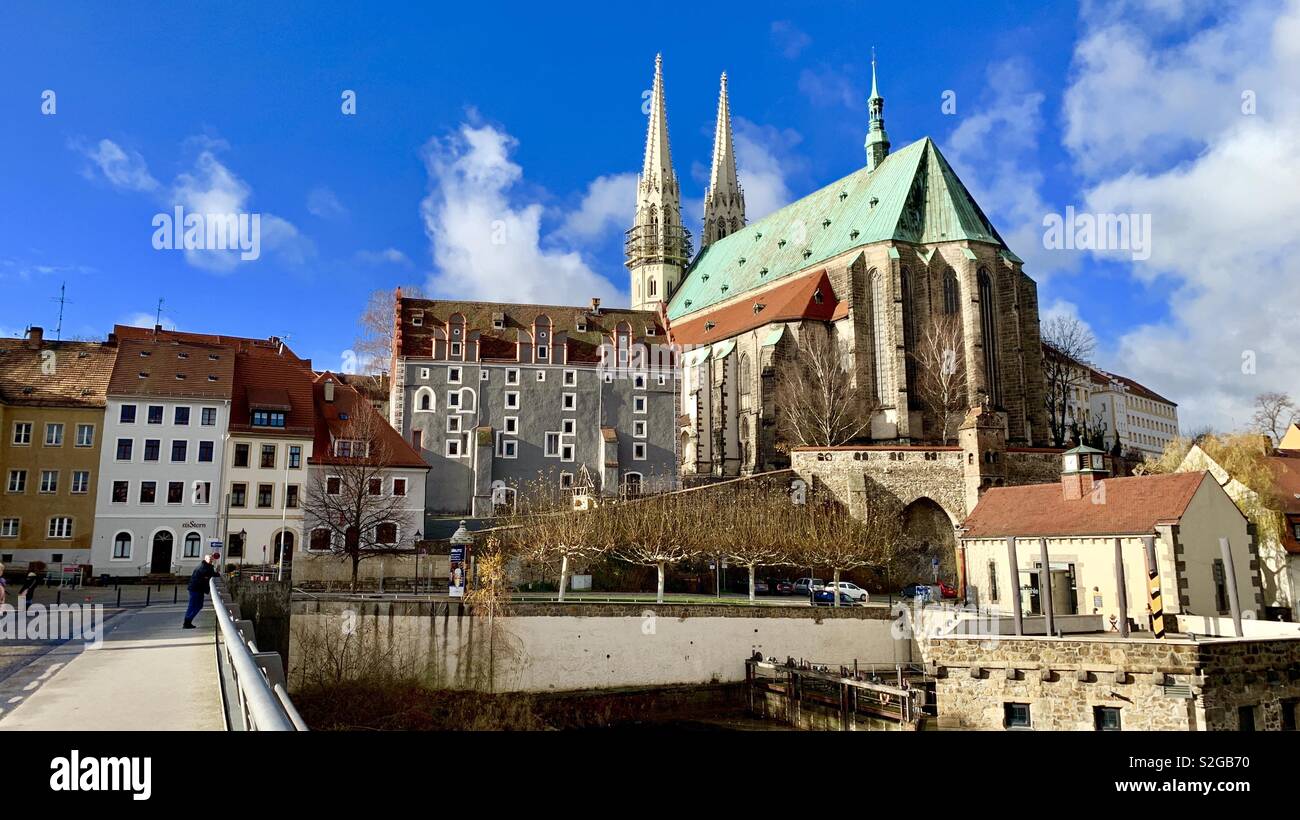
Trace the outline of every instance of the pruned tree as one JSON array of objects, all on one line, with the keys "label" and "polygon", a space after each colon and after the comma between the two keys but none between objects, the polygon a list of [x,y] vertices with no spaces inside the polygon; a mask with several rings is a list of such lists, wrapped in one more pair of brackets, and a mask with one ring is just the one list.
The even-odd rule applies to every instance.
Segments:
[{"label": "pruned tree", "polygon": [[[381,289],[372,292],[358,320],[359,334],[356,338],[353,346],[359,369],[365,372],[382,372],[388,369],[393,347],[395,314],[394,289]],[[418,286],[402,285],[403,296],[419,298],[423,295]]]},{"label": "pruned tree", "polygon": [[1275,446],[1280,443],[1288,428],[1300,418],[1300,409],[1286,392],[1267,391],[1257,395],[1254,400],[1254,412],[1252,418],[1253,428],[1270,436]]},{"label": "pruned tree", "polygon": [[806,332],[802,334],[794,358],[784,366],[778,376],[774,399],[782,443],[785,447],[804,446],[821,447],[842,445],[869,433],[872,416],[882,406],[866,385],[858,384],[846,364],[849,359],[828,327],[825,332]]},{"label": "pruned tree", "polygon": [[755,575],[757,566],[771,566],[791,563],[793,557],[789,535],[789,527],[795,516],[791,499],[786,493],[751,482],[746,482],[729,493],[712,493],[709,497],[711,510],[707,517],[716,522],[713,531],[716,547],[720,554],[748,569],[750,602],[755,600]]},{"label": "pruned tree", "polygon": [[697,557],[705,551],[704,541],[708,536],[712,523],[704,520],[698,493],[660,495],[621,503],[606,503],[596,509],[596,515],[605,519],[599,524],[609,541],[611,553],[622,560],[638,565],[657,568],[657,602],[663,602],[667,566]]},{"label": "pruned tree", "polygon": [[518,506],[516,517],[519,522],[517,537],[523,557],[544,566],[558,565],[559,580],[558,599],[562,602],[565,597],[565,589],[570,572],[580,568],[606,553],[612,545],[612,534],[609,530],[615,516],[600,513],[598,509],[574,510],[570,493],[549,491],[538,482]]},{"label": "pruned tree", "polygon": [[[797,537],[802,559],[798,562],[813,567],[827,567],[833,575],[833,589],[838,590],[842,572],[869,566],[883,568],[889,565],[896,554],[902,530],[901,516],[898,510],[890,509],[881,503],[870,504],[863,518],[856,518],[837,501],[827,498],[811,499],[799,508],[800,514],[796,517]],[[838,591],[833,597],[833,605],[839,607]]]},{"label": "pruned tree", "polygon": [[385,421],[366,404],[359,402],[350,418],[332,434],[331,452],[315,456],[320,465],[313,470],[304,499],[304,514],[313,550],[328,543],[329,552],[340,560],[351,562],[351,590],[357,590],[359,564],[363,561],[387,555],[406,554],[414,543],[410,534],[418,527],[407,508],[408,498],[385,492],[385,479],[394,463],[394,453],[384,434]]},{"label": "pruned tree", "polygon": [[1064,446],[1070,431],[1070,399],[1091,379],[1089,362],[1095,351],[1096,343],[1095,338],[1085,323],[1075,316],[1058,314],[1042,324],[1043,368],[1046,388],[1045,399],[1050,431],[1056,446]]},{"label": "pruned tree", "polygon": [[964,361],[962,327],[959,314],[940,314],[932,317],[921,329],[911,356],[915,364],[917,382],[916,391],[922,403],[934,416],[939,423],[940,439],[945,444],[954,437],[968,402],[969,381]]}]

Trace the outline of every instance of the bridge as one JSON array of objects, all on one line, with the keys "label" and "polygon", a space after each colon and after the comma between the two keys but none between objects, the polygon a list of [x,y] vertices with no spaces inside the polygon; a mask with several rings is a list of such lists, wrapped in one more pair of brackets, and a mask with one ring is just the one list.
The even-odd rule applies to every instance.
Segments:
[{"label": "bridge", "polygon": [[[0,644],[0,732],[31,730],[169,730],[187,731],[306,730],[287,693],[279,654],[258,652],[249,622],[239,619],[238,606],[230,603],[222,581],[213,581],[210,598],[190,631],[180,628],[186,604],[178,601],[137,607],[100,604],[99,616],[93,616],[95,596],[83,596],[81,601],[38,602],[44,610],[8,612],[12,624]],[[19,634],[13,625],[19,617],[32,624],[44,618],[48,629]],[[59,617],[65,624],[85,614],[74,637],[58,632]]]}]

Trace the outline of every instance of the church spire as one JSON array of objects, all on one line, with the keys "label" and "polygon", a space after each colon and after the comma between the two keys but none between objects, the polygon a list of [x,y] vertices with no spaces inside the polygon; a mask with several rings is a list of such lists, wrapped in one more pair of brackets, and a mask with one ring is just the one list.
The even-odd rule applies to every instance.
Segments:
[{"label": "church spire", "polygon": [[704,205],[704,223],[701,244],[705,246],[737,230],[745,225],[745,211],[743,190],[738,182],[728,94],[727,75],[723,71],[721,79],[709,189],[706,193]]},{"label": "church spire", "polygon": [[638,182],[635,223],[627,233],[625,264],[631,273],[632,308],[654,311],[661,302],[667,302],[676,288],[691,254],[690,234],[682,226],[680,212],[680,192],[671,159],[661,55],[656,55],[654,79],[651,94],[643,169]]},{"label": "church spire", "polygon": [[884,127],[883,111],[884,101],[877,88],[875,52],[873,47],[872,54],[872,81],[871,94],[868,102],[869,116],[869,129],[865,144],[867,166],[868,170],[874,171],[889,153],[890,143]]}]

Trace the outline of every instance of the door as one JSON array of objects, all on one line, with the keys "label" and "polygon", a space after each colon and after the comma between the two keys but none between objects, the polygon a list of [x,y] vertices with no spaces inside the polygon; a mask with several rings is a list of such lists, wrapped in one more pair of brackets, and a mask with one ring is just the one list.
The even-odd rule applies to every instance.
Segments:
[{"label": "door", "polygon": [[150,572],[156,574],[170,573],[172,568],[173,546],[173,537],[170,532],[162,531],[154,535],[151,556]]},{"label": "door", "polygon": [[274,555],[273,562],[278,565],[280,560],[282,546],[288,549],[284,555],[284,563],[287,565],[291,563],[294,549],[294,534],[290,531],[284,531],[276,535],[274,545]]}]

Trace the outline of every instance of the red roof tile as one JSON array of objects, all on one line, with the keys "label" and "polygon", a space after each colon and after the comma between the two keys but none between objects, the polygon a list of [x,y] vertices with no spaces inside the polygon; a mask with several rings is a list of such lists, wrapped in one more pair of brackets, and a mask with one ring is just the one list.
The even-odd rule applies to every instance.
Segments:
[{"label": "red roof tile", "polygon": [[258,349],[277,353],[309,364],[310,360],[304,360],[299,357],[280,339],[276,337],[258,339],[220,334],[213,334],[155,328],[146,328],[116,324],[113,333],[119,339],[178,341],[192,343],[222,346],[242,350]]},{"label": "red roof tile", "polygon": [[1158,522],[1178,522],[1202,482],[1210,475],[1206,471],[1104,479],[1104,503],[1097,503],[1089,494],[1077,500],[1066,500],[1060,483],[994,488],[987,490],[964,524],[964,538],[978,538],[1048,536],[1097,536],[1153,533]]},{"label": "red roof tile", "polygon": [[181,342],[163,339],[145,340],[126,339],[120,342],[119,351],[108,386],[108,394],[119,395],[227,399],[231,397],[235,356],[229,347]]},{"label": "red roof tile", "polygon": [[[311,437],[314,432],[315,415],[313,407],[312,383],[315,375],[306,367],[306,363],[290,353],[283,356],[271,349],[245,348],[233,354],[235,361],[230,423],[230,432]],[[271,428],[252,425],[252,412],[259,409],[286,412],[285,428]]]},{"label": "red roof tile", "polygon": [[[704,344],[725,339],[746,331],[774,323],[807,319],[828,321],[847,316],[847,303],[842,305],[834,293],[825,270],[816,270],[793,279],[786,279],[764,290],[747,292],[745,298],[717,308],[691,314],[689,320],[680,320],[669,327],[670,337],[675,344]],[[816,294],[820,289],[822,302],[816,301]]]},{"label": "red roof tile", "polygon": [[[378,412],[366,397],[354,388],[341,380],[337,374],[325,371],[316,375],[312,388],[315,417],[315,437],[312,457],[308,460],[312,464],[324,464],[339,463],[332,453],[332,439],[346,430],[349,420],[361,413],[369,413],[377,424],[380,436],[388,451],[388,467],[403,467],[428,468],[422,457]],[[325,383],[334,382],[334,401],[325,401]]]}]

